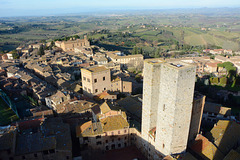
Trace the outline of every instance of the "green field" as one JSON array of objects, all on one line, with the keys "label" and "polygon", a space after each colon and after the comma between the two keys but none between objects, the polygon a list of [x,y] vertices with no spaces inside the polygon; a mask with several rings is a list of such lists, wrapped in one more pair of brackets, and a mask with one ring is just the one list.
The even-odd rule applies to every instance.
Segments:
[{"label": "green field", "polygon": [[13,121],[16,121],[18,118],[16,114],[14,112],[6,103],[2,98],[1,96],[0,98],[0,126],[8,125],[9,124]]},{"label": "green field", "polygon": [[[226,9],[222,13],[210,11],[211,14],[203,14],[201,10],[200,14],[187,12],[181,14],[169,12],[163,13],[158,11],[140,12],[115,14],[93,15],[60,16],[36,17],[0,18],[0,51],[8,51],[21,44],[32,43],[42,40],[50,41],[56,39],[62,38],[67,36],[80,35],[103,29],[112,32],[131,33],[131,38],[120,37],[119,39],[108,38],[109,34],[101,34],[97,32],[94,34],[88,34],[88,38],[95,39],[104,39],[112,45],[121,45],[123,41],[126,45],[123,47],[143,46],[143,47],[149,46],[161,46],[162,48],[171,49],[170,45],[176,42],[187,45],[196,46],[202,46],[206,47],[211,46],[218,46],[227,49],[231,49],[235,51],[240,50],[240,13],[237,14],[225,15]],[[139,41],[147,41],[148,45],[145,46]],[[200,30],[206,27],[206,31]],[[133,39],[138,37],[137,42]],[[164,41],[168,43],[168,44],[161,43]],[[169,40],[173,43],[169,44]],[[115,44],[111,42],[116,42]],[[155,44],[160,43],[159,45]]]}]

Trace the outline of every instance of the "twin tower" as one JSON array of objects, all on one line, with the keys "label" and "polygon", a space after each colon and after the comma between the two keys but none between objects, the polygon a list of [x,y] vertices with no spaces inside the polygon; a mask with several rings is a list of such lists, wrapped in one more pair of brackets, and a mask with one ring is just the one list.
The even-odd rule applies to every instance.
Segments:
[{"label": "twin tower", "polygon": [[[184,63],[180,61],[165,62],[158,60],[150,59],[152,60],[146,60],[144,64],[144,72],[143,95],[142,122],[142,131],[141,131],[143,142],[144,148],[147,152],[152,155],[157,154],[151,154],[153,152],[157,152],[158,155],[162,156],[184,152],[186,149],[189,135],[189,131],[190,127],[193,102],[194,90],[195,83],[196,67],[192,65]],[[153,156],[151,159],[155,159]]]}]

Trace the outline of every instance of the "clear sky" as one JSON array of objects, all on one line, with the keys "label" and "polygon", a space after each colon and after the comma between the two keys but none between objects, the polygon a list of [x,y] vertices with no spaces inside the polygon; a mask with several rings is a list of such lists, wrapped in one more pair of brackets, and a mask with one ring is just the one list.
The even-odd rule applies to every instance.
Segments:
[{"label": "clear sky", "polygon": [[112,10],[143,9],[162,9],[185,8],[196,8],[207,7],[211,8],[224,7],[240,7],[240,0],[0,0],[0,17],[11,16],[16,16],[29,15],[27,16],[36,15],[42,15],[59,14],[89,12],[96,11]]}]

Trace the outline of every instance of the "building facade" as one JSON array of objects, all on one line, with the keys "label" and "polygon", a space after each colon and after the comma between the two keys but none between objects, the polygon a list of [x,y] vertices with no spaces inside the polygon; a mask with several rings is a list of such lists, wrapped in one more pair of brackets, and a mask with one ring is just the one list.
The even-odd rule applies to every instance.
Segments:
[{"label": "building facade", "polygon": [[107,68],[103,66],[95,66],[85,69],[81,69],[82,81],[83,90],[83,94],[92,97],[101,93],[104,91],[110,90],[111,86],[111,80],[110,69]]},{"label": "building facade", "polygon": [[188,140],[189,142],[194,141],[197,135],[200,131],[200,127],[202,119],[204,106],[205,104],[205,98],[207,97],[197,92],[195,92],[194,95],[193,105],[192,112],[190,128],[189,132],[189,136]]},{"label": "building facade", "polygon": [[[196,67],[192,65],[181,62],[182,61],[165,62],[158,60],[146,60],[144,64],[144,73],[143,96],[142,128],[143,145],[146,152],[155,154],[159,157],[163,157],[167,155],[175,154],[185,152],[187,145],[189,133],[191,119],[194,88],[195,83]],[[153,155],[149,155],[155,159]],[[157,152],[150,152],[154,150]]]},{"label": "building facade", "polygon": [[61,41],[63,42],[56,41],[55,44],[56,46],[62,48],[64,52],[65,51],[74,51],[74,48],[79,47],[88,47],[90,46],[90,42],[87,40],[87,36],[84,36],[84,39],[71,40],[67,41]]}]

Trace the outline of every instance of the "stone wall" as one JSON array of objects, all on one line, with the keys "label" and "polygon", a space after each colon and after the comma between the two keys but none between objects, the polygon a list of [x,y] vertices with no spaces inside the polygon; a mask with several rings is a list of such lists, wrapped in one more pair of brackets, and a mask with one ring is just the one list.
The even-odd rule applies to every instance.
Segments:
[{"label": "stone wall", "polygon": [[[159,157],[172,154],[177,153],[185,152],[187,145],[189,133],[192,110],[192,106],[196,71],[196,67],[192,65],[178,61],[170,62],[162,62],[159,60],[150,59],[152,60],[146,60],[144,64],[144,73],[143,96],[142,126],[142,142],[145,150],[148,154],[148,159],[154,158],[155,154]],[[149,132],[152,128],[156,127],[155,137],[149,136]]]}]

